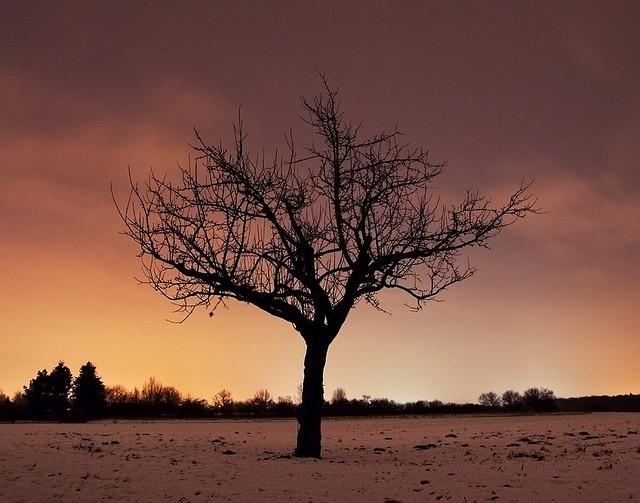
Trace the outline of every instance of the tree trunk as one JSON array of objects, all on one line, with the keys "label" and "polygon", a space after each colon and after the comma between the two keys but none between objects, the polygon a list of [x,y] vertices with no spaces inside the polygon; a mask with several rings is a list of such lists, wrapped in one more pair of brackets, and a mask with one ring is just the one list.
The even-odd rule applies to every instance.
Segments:
[{"label": "tree trunk", "polygon": [[294,454],[299,457],[309,457],[320,458],[321,448],[321,421],[324,402],[323,383],[323,374],[327,355],[328,343],[308,342],[304,362],[304,375],[302,397],[302,402],[298,409],[297,417],[299,425],[297,437],[297,446]]}]

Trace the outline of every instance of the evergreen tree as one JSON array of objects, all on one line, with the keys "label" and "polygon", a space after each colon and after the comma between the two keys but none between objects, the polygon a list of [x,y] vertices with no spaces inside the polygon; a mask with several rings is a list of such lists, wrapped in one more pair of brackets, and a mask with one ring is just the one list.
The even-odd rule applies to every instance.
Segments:
[{"label": "evergreen tree", "polygon": [[104,411],[106,403],[106,389],[101,379],[96,373],[96,367],[90,362],[88,362],[80,368],[79,374],[74,382],[72,392],[74,415],[88,419],[89,418],[97,417]]},{"label": "evergreen tree", "polygon": [[57,366],[53,369],[49,375],[51,406],[53,414],[57,417],[62,417],[69,409],[69,394],[73,379],[70,369],[65,365],[63,361],[60,361]]},{"label": "evergreen tree", "polygon": [[12,405],[10,398],[6,395],[0,390],[0,420],[6,420],[13,419],[13,409]]},{"label": "evergreen tree", "polygon": [[70,369],[61,360],[54,369],[49,374],[46,369],[38,371],[36,378],[31,380],[28,387],[24,387],[25,396],[29,410],[33,417],[38,418],[48,417],[61,418],[64,416],[69,407],[69,392],[71,387],[72,377]]},{"label": "evergreen tree", "polygon": [[37,372],[36,377],[30,381],[29,386],[24,386],[24,394],[27,404],[29,413],[36,418],[40,418],[46,414],[49,409],[49,387],[48,382],[49,378],[47,370],[45,369]]}]

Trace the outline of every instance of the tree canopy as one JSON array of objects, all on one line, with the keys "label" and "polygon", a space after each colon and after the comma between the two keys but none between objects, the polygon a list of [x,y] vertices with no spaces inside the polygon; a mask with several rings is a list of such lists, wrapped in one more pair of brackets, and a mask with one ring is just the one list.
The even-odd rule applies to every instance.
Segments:
[{"label": "tree canopy", "polygon": [[72,382],[72,375],[70,370],[61,360],[50,373],[45,369],[38,371],[36,377],[30,381],[29,385],[24,387],[25,397],[29,408],[33,416],[38,418],[45,417],[55,417],[60,418],[64,416],[69,407],[69,393]]},{"label": "tree canopy", "polygon": [[106,404],[106,389],[100,377],[97,375],[96,368],[91,362],[88,362],[80,368],[79,373],[73,384],[72,394],[74,411],[81,416],[92,417],[98,416],[103,410]]},{"label": "tree canopy", "polygon": [[528,184],[522,183],[502,205],[493,206],[489,199],[470,189],[458,204],[442,204],[433,190],[433,180],[444,172],[445,162],[432,162],[427,151],[404,142],[398,128],[369,135],[344,116],[337,94],[323,77],[324,91],[312,99],[302,99],[303,121],[314,139],[308,144],[298,145],[291,130],[285,134],[286,150],[276,151],[272,158],[249,152],[242,120],[235,126],[232,146],[208,143],[196,129],[195,160],[178,168],[177,181],[171,176],[151,173],[143,185],[130,179],[130,195],[124,208],[116,204],[128,235],[138,246],[147,283],[173,302],[188,316],[199,306],[208,306],[211,315],[226,298],[246,302],[292,324],[306,342],[302,402],[299,409],[298,456],[320,456],[320,422],[323,400],[323,374],[329,345],[336,338],[350,311],[362,300],[382,311],[379,295],[382,290],[396,290],[409,297],[408,306],[416,311],[451,285],[469,278],[475,270],[461,257],[465,248],[483,245],[516,220],[536,211]]},{"label": "tree canopy", "polygon": [[153,172],[143,186],[132,180],[129,201],[120,211],[127,233],[139,246],[147,281],[160,293],[177,303],[187,314],[202,304],[214,311],[220,301],[231,298],[250,303],[270,314],[291,322],[306,339],[317,326],[329,328],[329,339],[334,338],[349,312],[361,299],[381,310],[378,293],[385,289],[397,289],[409,297],[411,308],[418,309],[449,286],[468,278],[475,270],[459,258],[468,246],[485,246],[488,240],[519,218],[535,210],[528,184],[521,185],[502,206],[492,207],[489,199],[470,189],[459,204],[444,206],[433,192],[433,180],[445,171],[445,162],[433,162],[425,150],[404,143],[398,128],[365,137],[359,127],[345,118],[336,92],[325,83],[325,92],[311,100],[302,99],[303,119],[317,140],[300,148],[291,132],[285,135],[287,146],[285,154],[275,153],[273,159],[249,152],[242,120],[234,129],[234,144],[230,147],[207,143],[196,130],[195,161],[179,168],[177,184]]}]

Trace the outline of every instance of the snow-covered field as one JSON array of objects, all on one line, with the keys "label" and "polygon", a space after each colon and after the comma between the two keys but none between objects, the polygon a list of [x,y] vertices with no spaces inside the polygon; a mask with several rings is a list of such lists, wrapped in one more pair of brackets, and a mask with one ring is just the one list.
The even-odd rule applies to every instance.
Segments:
[{"label": "snow-covered field", "polygon": [[290,458],[297,423],[289,420],[224,421],[100,422],[85,424],[0,424],[0,502],[102,501],[155,502],[247,501],[346,502],[478,501],[531,502],[545,501],[588,502],[615,502],[640,501],[640,414],[603,414],[495,417],[382,418],[370,419],[328,419],[324,421],[324,460]]}]

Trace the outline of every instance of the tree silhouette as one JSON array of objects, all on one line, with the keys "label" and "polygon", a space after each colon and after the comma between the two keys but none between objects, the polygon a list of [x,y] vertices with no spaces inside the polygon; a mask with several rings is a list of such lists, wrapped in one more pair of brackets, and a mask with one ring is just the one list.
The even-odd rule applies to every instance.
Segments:
[{"label": "tree silhouette", "polygon": [[72,382],[72,375],[70,370],[61,360],[49,375],[46,369],[38,371],[36,377],[30,381],[29,386],[24,387],[25,396],[31,415],[36,418],[42,418],[48,416],[52,416],[58,418],[62,418],[66,413],[69,408],[69,393]]},{"label": "tree silhouette", "polygon": [[232,410],[234,403],[231,392],[227,389],[223,389],[214,395],[213,400],[213,405],[224,415],[228,415]]},{"label": "tree silhouette", "polygon": [[479,396],[478,401],[481,405],[488,407],[495,408],[500,407],[501,403],[501,399],[495,392],[491,391],[490,392],[484,393]]},{"label": "tree silhouette", "polygon": [[345,402],[348,400],[346,392],[343,387],[338,387],[333,391],[331,402],[334,404],[338,403]]},{"label": "tree silhouette", "polygon": [[11,406],[13,414],[15,418],[25,418],[29,417],[30,408],[27,400],[24,391],[17,391],[13,396],[11,402]]},{"label": "tree silhouette", "polygon": [[4,420],[13,419],[13,405],[11,402],[10,398],[6,395],[0,389],[0,420]]},{"label": "tree silhouette", "polygon": [[112,386],[107,386],[105,392],[107,410],[108,414],[117,416],[130,414],[135,406],[133,402],[132,393],[127,390],[123,385],[114,385]]},{"label": "tree silhouette", "polygon": [[513,410],[517,409],[521,406],[522,402],[522,397],[519,392],[511,390],[507,390],[502,394],[501,399],[503,407],[508,410]]},{"label": "tree silhouette", "polygon": [[545,388],[537,388],[533,387],[524,391],[522,398],[524,404],[531,410],[538,412],[548,412],[554,410],[556,407],[556,398],[554,393],[552,390]]},{"label": "tree silhouette", "polygon": [[143,385],[140,395],[141,402],[145,408],[147,413],[158,414],[175,414],[180,406],[182,399],[180,392],[174,386],[167,386],[163,385],[153,377],[150,377]]},{"label": "tree silhouette", "polygon": [[29,385],[24,387],[24,393],[25,399],[28,405],[28,409],[31,415],[35,418],[41,418],[51,410],[50,403],[50,390],[48,371],[45,369],[37,372],[36,377],[30,381]]},{"label": "tree silhouette", "polygon": [[195,161],[178,168],[178,181],[152,173],[143,185],[132,180],[127,205],[115,205],[126,227],[125,233],[139,246],[146,283],[177,304],[187,317],[199,306],[207,306],[211,315],[226,298],[248,303],[293,325],[306,343],[302,400],[299,410],[296,455],[306,457],[321,456],[321,419],[324,400],[323,375],[328,350],[351,310],[362,300],[382,311],[378,295],[383,290],[398,290],[407,296],[414,311],[449,287],[470,277],[475,270],[461,259],[464,248],[484,245],[505,227],[536,209],[524,183],[500,206],[492,208],[490,200],[470,190],[459,204],[443,205],[432,193],[432,182],[445,169],[445,163],[430,161],[427,151],[403,143],[398,129],[367,136],[344,117],[337,93],[323,78],[324,91],[312,99],[302,98],[303,121],[318,140],[299,148],[291,132],[286,134],[286,154],[276,152],[273,159],[249,153],[241,119],[235,127],[232,147],[207,143],[196,129]]},{"label": "tree silhouette", "polygon": [[73,408],[77,417],[88,419],[97,417],[104,411],[106,403],[106,389],[101,379],[96,372],[96,367],[90,362],[88,362],[80,368],[79,373],[74,381],[72,390]]},{"label": "tree silhouette", "polygon": [[264,411],[273,404],[273,399],[270,393],[267,389],[260,389],[255,392],[254,396],[251,400],[251,404],[259,411],[265,412]]},{"label": "tree silhouette", "polygon": [[126,402],[130,399],[130,393],[124,386],[120,385],[116,385],[112,386],[106,386],[105,393],[107,404],[111,405],[116,404],[122,404]]},{"label": "tree silhouette", "polygon": [[341,387],[337,387],[333,392],[331,398],[330,404],[328,404],[327,411],[329,414],[336,415],[343,415],[348,412],[349,408],[349,402],[346,391]]}]

